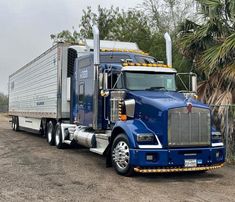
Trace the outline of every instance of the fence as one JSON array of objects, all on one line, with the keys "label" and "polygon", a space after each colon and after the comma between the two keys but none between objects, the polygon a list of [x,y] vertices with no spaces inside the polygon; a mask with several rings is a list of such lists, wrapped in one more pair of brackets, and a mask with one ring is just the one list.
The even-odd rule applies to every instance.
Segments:
[{"label": "fence", "polygon": [[212,121],[214,127],[222,133],[223,140],[226,148],[226,158],[227,162],[235,162],[235,105],[222,105],[218,106],[211,106],[213,116]]},{"label": "fence", "polygon": [[9,111],[8,110],[8,105],[4,105],[6,104],[2,105],[0,103],[0,113],[5,112]]}]

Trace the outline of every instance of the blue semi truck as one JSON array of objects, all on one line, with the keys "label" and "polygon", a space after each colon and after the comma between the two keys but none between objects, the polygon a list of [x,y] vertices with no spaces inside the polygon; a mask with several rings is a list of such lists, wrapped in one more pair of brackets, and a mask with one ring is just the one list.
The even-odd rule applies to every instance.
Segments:
[{"label": "blue semi truck", "polygon": [[[196,99],[194,95],[196,90],[196,76],[190,72],[192,93],[177,92],[176,81],[177,71],[172,67],[171,54],[171,40],[168,34],[165,34],[167,54],[167,64],[165,65],[153,57],[147,55],[131,44],[126,43],[121,44],[119,48],[113,49],[114,43],[109,47],[105,41],[100,43],[98,27],[94,26],[93,30],[94,36],[93,44],[89,51],[82,51],[73,46],[70,50],[72,60],[67,59],[67,67],[65,79],[63,79],[63,68],[57,71],[56,110],[50,110],[48,99],[52,99],[49,94],[53,89],[47,94],[34,96],[33,104],[29,105],[19,104],[20,100],[25,101],[18,92],[17,83],[21,83],[16,75],[23,71],[27,73],[29,66],[40,60],[40,58],[30,63],[19,71],[10,76],[9,87],[9,112],[12,116],[12,126],[14,130],[29,130],[38,131],[46,135],[48,143],[62,149],[65,145],[75,142],[88,148],[92,152],[106,156],[106,166],[113,166],[118,174],[129,176],[135,172],[148,173],[192,171],[205,171],[222,167],[225,160],[225,152],[220,133],[212,128],[212,116],[210,108]],[[56,58],[51,62],[55,65],[63,60],[62,48],[55,51]],[[66,97],[69,110],[65,113],[65,108]],[[65,90],[67,96],[62,95]],[[41,56],[48,55],[50,51]]]}]

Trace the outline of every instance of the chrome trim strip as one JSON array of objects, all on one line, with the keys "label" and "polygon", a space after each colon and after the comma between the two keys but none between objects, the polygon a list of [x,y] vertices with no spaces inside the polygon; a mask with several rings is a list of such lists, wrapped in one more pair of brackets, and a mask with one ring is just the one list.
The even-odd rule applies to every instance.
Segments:
[{"label": "chrome trim strip", "polygon": [[216,147],[223,146],[225,145],[221,142],[219,143],[212,143],[212,147]]},{"label": "chrome trim strip", "polygon": [[163,147],[160,145],[138,145],[140,149],[159,149]]}]

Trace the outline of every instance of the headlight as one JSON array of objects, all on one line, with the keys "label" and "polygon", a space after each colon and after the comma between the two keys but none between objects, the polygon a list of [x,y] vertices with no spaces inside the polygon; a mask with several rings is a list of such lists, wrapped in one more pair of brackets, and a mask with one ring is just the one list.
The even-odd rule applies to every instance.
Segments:
[{"label": "headlight", "polygon": [[150,142],[154,141],[154,135],[151,133],[140,133],[142,134],[137,134],[137,142]]}]

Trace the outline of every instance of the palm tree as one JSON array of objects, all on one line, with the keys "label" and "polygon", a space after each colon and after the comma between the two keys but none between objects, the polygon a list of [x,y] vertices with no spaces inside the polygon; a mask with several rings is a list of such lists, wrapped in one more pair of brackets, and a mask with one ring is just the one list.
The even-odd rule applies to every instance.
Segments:
[{"label": "palm tree", "polygon": [[200,74],[200,78],[204,80],[199,86],[198,93],[201,99],[209,104],[223,105],[235,103],[235,0],[197,0],[201,8],[202,24],[197,24],[188,20],[181,25],[179,34],[180,38],[180,45],[184,55],[191,58],[194,62],[195,68]]},{"label": "palm tree", "polygon": [[[187,20],[179,27],[179,38],[181,50],[185,56],[193,60],[194,64],[194,70],[198,73],[201,80],[198,90],[198,95],[201,100],[209,104],[222,106],[218,108],[215,108],[214,113],[217,113],[218,117],[221,117],[219,122],[222,123],[226,120],[224,119],[225,107],[221,105],[229,105],[235,102],[235,0],[196,0],[200,9],[200,23],[197,23]],[[235,123],[231,123],[229,127],[230,133],[230,138],[235,135]],[[221,130],[225,131],[224,124],[221,124]],[[235,114],[233,114],[234,118]]]}]

